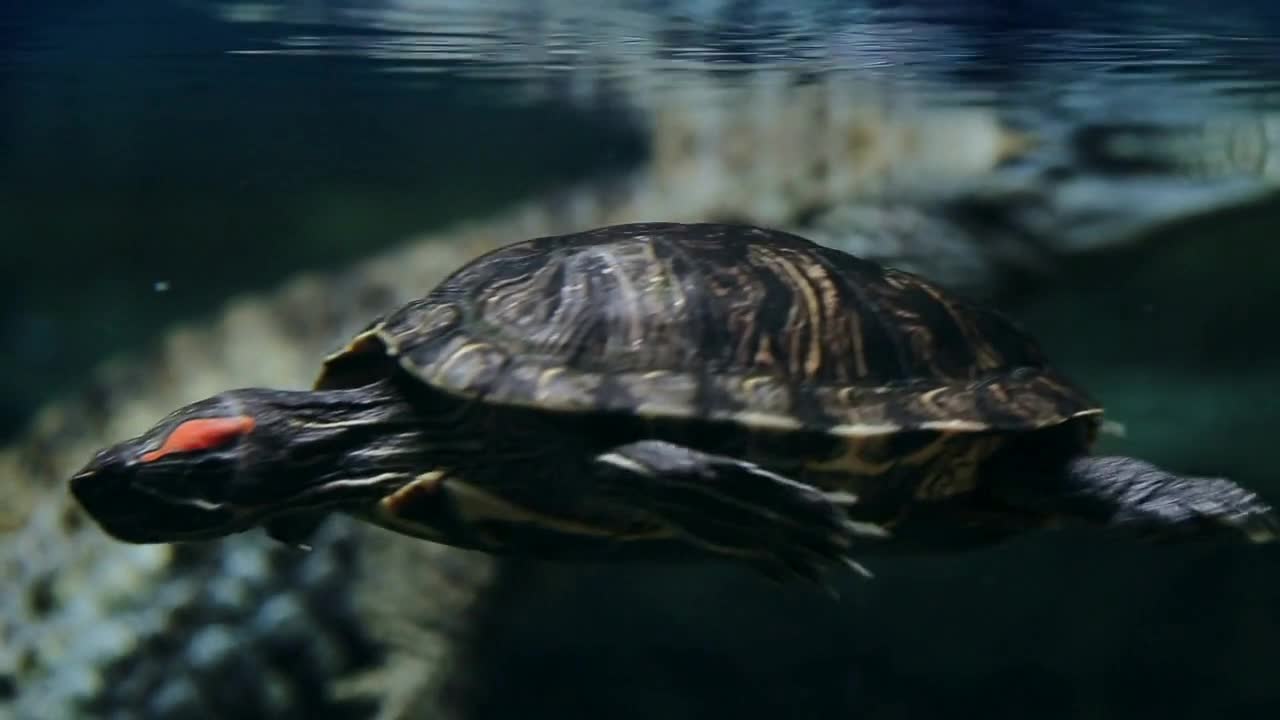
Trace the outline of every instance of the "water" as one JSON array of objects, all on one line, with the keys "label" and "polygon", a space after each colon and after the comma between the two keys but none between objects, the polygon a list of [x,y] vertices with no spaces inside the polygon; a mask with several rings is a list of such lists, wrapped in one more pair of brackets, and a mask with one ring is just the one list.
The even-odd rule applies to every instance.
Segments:
[{"label": "water", "polygon": [[[372,313],[490,244],[628,219],[726,219],[773,225],[930,275],[1007,309],[1039,336],[1052,357],[1101,398],[1126,431],[1103,445],[1194,474],[1225,474],[1279,501],[1272,438],[1280,419],[1274,326],[1280,327],[1274,183],[1280,175],[1280,12],[1260,3],[895,3],[615,2],[587,6],[571,2],[148,2],[120,8],[65,2],[0,12],[0,411],[0,481],[14,485],[0,567],[11,580],[0,594],[0,717],[369,717],[375,705],[440,712],[440,682],[457,718],[531,716],[688,717],[1185,717],[1276,714],[1278,555],[1269,547],[1143,548],[1090,536],[1036,537],[988,552],[875,562],[876,582],[841,582],[842,602],[774,588],[730,568],[554,568],[488,563],[336,524],[311,556],[298,557],[253,534],[191,550],[126,548],[68,515],[60,484],[94,447],[145,427],[164,411],[234,384],[305,385],[324,351]],[[342,694],[357,675],[373,700]]]}]

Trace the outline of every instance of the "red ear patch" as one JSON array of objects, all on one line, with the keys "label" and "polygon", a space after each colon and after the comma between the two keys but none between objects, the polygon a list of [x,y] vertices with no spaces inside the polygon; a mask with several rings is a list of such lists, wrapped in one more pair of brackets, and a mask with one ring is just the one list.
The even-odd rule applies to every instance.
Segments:
[{"label": "red ear patch", "polygon": [[196,451],[213,448],[250,432],[256,424],[253,418],[248,416],[234,416],[218,418],[202,418],[189,420],[182,423],[173,430],[160,448],[141,455],[140,460],[144,462],[151,462],[171,453]]}]

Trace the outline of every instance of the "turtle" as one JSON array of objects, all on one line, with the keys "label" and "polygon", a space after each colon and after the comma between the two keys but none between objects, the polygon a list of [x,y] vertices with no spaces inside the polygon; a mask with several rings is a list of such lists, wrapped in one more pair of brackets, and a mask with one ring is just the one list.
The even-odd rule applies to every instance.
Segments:
[{"label": "turtle", "polygon": [[1032,531],[1077,526],[1153,542],[1214,538],[1268,542],[1280,535],[1276,512],[1261,497],[1227,478],[1179,476],[1142,459],[1094,453],[1105,411],[1087,392],[1050,363],[1036,338],[1000,309],[962,297],[919,275],[852,255],[781,230],[733,223],[638,222],[523,240],[480,255],[448,275],[428,293],[376,318],[322,362],[318,378],[309,389],[239,388],[179,408],[139,436],[100,450],[68,482],[76,500],[108,535],[130,544],[207,541],[260,527],[271,537],[302,548],[326,517],[339,512],[418,539],[491,554],[567,561],[700,558],[744,563],[777,580],[820,580],[838,566],[866,572],[862,559],[881,552],[937,552],[986,547]]}]

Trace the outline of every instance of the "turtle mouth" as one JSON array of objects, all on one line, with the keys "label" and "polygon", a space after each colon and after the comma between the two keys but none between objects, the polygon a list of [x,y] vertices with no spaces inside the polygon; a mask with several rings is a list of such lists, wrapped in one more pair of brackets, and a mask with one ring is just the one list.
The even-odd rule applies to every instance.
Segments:
[{"label": "turtle mouth", "polygon": [[70,479],[71,494],[80,505],[107,534],[118,540],[136,544],[144,544],[219,538],[243,530],[252,524],[251,518],[258,514],[255,510],[239,508],[198,499],[173,496],[122,478],[113,478],[93,469],[85,469]]}]

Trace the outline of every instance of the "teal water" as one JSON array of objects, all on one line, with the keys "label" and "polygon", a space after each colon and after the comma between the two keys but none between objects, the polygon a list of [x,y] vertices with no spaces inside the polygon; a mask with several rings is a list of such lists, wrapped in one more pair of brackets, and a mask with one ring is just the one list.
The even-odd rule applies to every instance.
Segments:
[{"label": "teal water", "polygon": [[[96,367],[160,345],[179,328],[216,319],[244,294],[267,292],[304,273],[340,273],[367,258],[528,203],[556,217],[608,219],[607,201],[657,220],[669,213],[774,223],[923,267],[1002,306],[1040,337],[1052,357],[1104,401],[1125,431],[1102,444],[1192,474],[1226,474],[1280,504],[1274,437],[1280,422],[1280,252],[1275,184],[1280,175],[1280,11],[1264,3],[1114,2],[606,2],[176,2],[102,5],[69,1],[0,9],[0,405],[0,433],[32,467],[80,438],[26,439],[42,407],[83,390]],[[508,567],[478,614],[456,717],[767,718],[1145,718],[1270,717],[1279,714],[1280,556],[1273,547],[1146,548],[1072,536],[1028,539],[989,552],[875,562],[876,582],[842,584],[842,603],[767,587],[731,570]],[[347,636],[345,599],[372,585],[330,569],[317,626],[261,626],[260,599],[183,615],[161,630],[120,619],[121,634],[149,639],[107,664],[37,638],[61,611],[35,613],[27,587],[59,587],[69,616],[126,617],[76,576],[61,539],[28,528],[0,538],[17,557],[40,555],[39,583],[16,571],[0,597],[0,645],[40,650],[0,656],[0,718],[34,719],[32,697],[94,697],[48,717],[255,717],[268,704],[252,670],[215,674],[183,645],[213,627],[287,668],[296,637]],[[288,678],[299,699],[269,717],[374,717],[369,707],[330,702],[332,675],[309,667]],[[177,559],[162,572],[208,592],[252,557],[253,542]],[[983,130],[991,117],[1036,141],[1024,157],[987,163]],[[311,598],[303,571],[263,572],[264,597]],[[197,379],[141,373],[111,392],[125,398]],[[135,573],[96,535],[94,563]],[[410,573],[400,564],[373,576],[391,592]],[[156,580],[142,579],[124,607],[146,606]]]},{"label": "teal water", "polygon": [[391,73],[371,58],[243,54],[275,45],[296,26],[223,23],[210,8],[181,3],[145,3],[125,8],[57,3],[23,13],[6,9],[12,40],[4,52],[4,172],[0,174],[0,234],[2,238],[0,339],[8,349],[0,376],[0,435],[15,433],[38,404],[109,355],[144,341],[172,323],[211,312],[230,295],[267,288],[299,271],[335,269],[417,233],[467,218],[593,171],[636,162],[642,142],[633,129],[610,121],[609,109],[568,110],[552,101],[516,101],[511,80],[413,79]]}]

